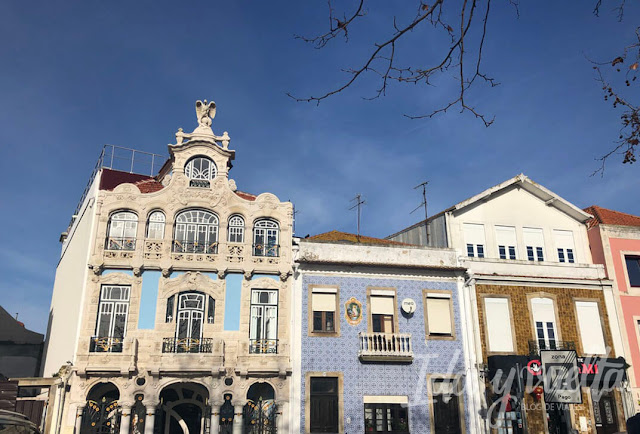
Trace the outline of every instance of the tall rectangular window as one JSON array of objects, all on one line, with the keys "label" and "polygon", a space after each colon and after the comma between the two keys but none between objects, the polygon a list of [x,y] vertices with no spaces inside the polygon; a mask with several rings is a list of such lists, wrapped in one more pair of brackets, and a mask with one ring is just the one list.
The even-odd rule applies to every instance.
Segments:
[{"label": "tall rectangular window", "polygon": [[599,309],[597,302],[585,301],[576,301],[576,307],[579,329],[584,355],[606,354],[606,348]]},{"label": "tall rectangular window", "polygon": [[437,292],[427,292],[425,296],[425,313],[426,331],[427,337],[449,337],[453,336],[452,302],[450,292]]},{"label": "tall rectangular window", "polygon": [[480,224],[464,223],[463,226],[464,237],[466,245],[467,253],[468,257],[477,257],[481,258],[485,257],[485,253],[484,249],[485,243],[485,238],[484,225]]},{"label": "tall rectangular window", "polygon": [[251,314],[250,323],[250,353],[277,353],[277,333],[278,311],[278,290],[252,289],[250,310]]},{"label": "tall rectangular window", "polygon": [[385,333],[395,333],[395,292],[387,290],[372,290],[370,297],[370,303],[372,327],[372,332]]},{"label": "tall rectangular window", "polygon": [[127,324],[130,293],[130,287],[118,285],[103,285],[101,289],[96,328],[95,334],[91,342],[90,351],[101,352],[121,352]]},{"label": "tall rectangular window", "polygon": [[554,230],[553,232],[556,246],[558,254],[558,261],[560,262],[575,263],[575,251],[573,233],[572,231],[564,230]]},{"label": "tall rectangular window", "polygon": [[523,228],[523,238],[527,253],[527,259],[531,261],[544,261],[544,240],[543,233],[542,229],[536,228]]},{"label": "tall rectangular window", "polygon": [[458,385],[456,379],[442,378],[431,378],[431,396],[433,415],[434,432],[438,434],[462,434],[462,429],[459,392]]},{"label": "tall rectangular window", "polygon": [[511,323],[511,317],[508,298],[502,298],[486,297],[484,299],[487,330],[488,344],[490,352],[514,352],[514,347]]},{"label": "tall rectangular window", "polygon": [[517,244],[515,227],[507,226],[495,226],[496,237],[496,241],[498,246],[498,251],[500,259],[507,259],[516,260],[516,246]]},{"label": "tall rectangular window", "polygon": [[326,288],[314,287],[311,293],[312,332],[316,333],[336,333],[337,307],[337,288],[329,287]]},{"label": "tall rectangular window", "polygon": [[640,287],[640,256],[625,256],[625,260],[629,282],[630,286],[635,287]]},{"label": "tall rectangular window", "polygon": [[410,433],[409,432],[408,398],[401,396],[364,396],[364,411],[365,433],[383,433],[406,434]]},{"label": "tall rectangular window", "polygon": [[338,377],[310,377],[307,386],[310,390],[309,397],[309,428],[311,433],[339,433],[339,381]]},{"label": "tall rectangular window", "polygon": [[553,350],[557,349],[557,331],[554,306],[553,300],[549,298],[531,298],[531,305],[536,330],[536,334],[539,350],[549,349]]}]

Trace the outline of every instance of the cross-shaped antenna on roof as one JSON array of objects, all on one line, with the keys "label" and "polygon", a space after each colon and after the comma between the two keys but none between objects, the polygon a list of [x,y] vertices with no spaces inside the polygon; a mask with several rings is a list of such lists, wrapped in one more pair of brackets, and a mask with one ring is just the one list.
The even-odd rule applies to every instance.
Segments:
[{"label": "cross-shaped antenna on roof", "polygon": [[429,243],[429,231],[427,219],[428,216],[427,211],[426,187],[426,186],[428,183],[428,180],[414,187],[414,189],[418,189],[418,188],[422,187],[422,192],[423,200],[421,204],[409,213],[411,214],[413,213],[422,207],[424,207],[425,222],[426,240],[426,245],[430,244]]},{"label": "cross-shaped antenna on roof", "polygon": [[352,202],[357,202],[348,210],[354,210],[352,209],[357,208],[357,241],[360,242],[360,228],[361,210],[361,206],[365,204],[367,202],[364,200],[362,200],[362,196],[359,192],[351,201]]},{"label": "cross-shaped antenna on roof", "polygon": [[295,204],[292,203],[293,207],[293,233],[295,234],[296,216],[298,214],[302,212],[300,210],[296,210]]}]

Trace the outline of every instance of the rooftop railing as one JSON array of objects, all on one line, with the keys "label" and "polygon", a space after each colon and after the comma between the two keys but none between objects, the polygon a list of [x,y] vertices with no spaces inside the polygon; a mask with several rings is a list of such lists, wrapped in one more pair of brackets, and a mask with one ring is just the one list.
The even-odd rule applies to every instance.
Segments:
[{"label": "rooftop railing", "polygon": [[79,213],[97,174],[103,168],[137,174],[146,175],[151,177],[155,175],[166,161],[167,157],[161,155],[108,144],[103,146],[98,159],[89,178],[88,182],[75,209],[66,232],[69,232],[79,214]]}]

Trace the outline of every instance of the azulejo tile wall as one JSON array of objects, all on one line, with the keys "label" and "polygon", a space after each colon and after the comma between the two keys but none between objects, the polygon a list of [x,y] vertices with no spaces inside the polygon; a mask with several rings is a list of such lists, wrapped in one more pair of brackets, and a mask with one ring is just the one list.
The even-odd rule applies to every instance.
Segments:
[{"label": "azulejo tile wall", "polygon": [[[409,411],[410,433],[430,433],[430,422],[427,389],[427,374],[447,374],[464,375],[464,358],[461,328],[459,322],[459,303],[455,280],[420,280],[396,278],[375,278],[310,275],[304,275],[302,297],[302,355],[301,426],[305,427],[305,398],[306,394],[305,373],[310,372],[342,372],[344,379],[344,421],[345,433],[364,433],[364,395],[394,395],[407,396],[410,404]],[[399,333],[411,333],[414,355],[413,364],[378,363],[361,363],[358,357],[359,346],[358,333],[367,331],[367,286],[396,288],[398,304]],[[335,285],[339,286],[340,337],[308,337],[308,303],[309,285]],[[452,295],[456,340],[426,340],[423,303],[423,289],[450,290]],[[359,325],[351,326],[346,322],[344,302],[353,296],[363,305],[363,318]],[[400,303],[405,298],[413,298],[417,304],[415,313],[409,318],[400,313]],[[464,400],[465,416],[465,425],[468,425],[467,400],[466,391],[460,398]]]}]

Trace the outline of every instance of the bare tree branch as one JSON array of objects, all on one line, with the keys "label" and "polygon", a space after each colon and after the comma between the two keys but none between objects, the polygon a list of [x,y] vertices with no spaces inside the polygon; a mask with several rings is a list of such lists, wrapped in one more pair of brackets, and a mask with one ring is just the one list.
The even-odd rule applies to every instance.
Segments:
[{"label": "bare tree branch", "polygon": [[[597,159],[600,163],[600,167],[592,173],[592,177],[598,173],[604,177],[605,165],[609,158],[615,155],[621,155],[623,164],[636,162],[636,155],[640,141],[640,106],[631,102],[623,95],[619,87],[628,88],[639,85],[637,81],[640,61],[640,26],[636,30],[636,41],[623,49],[623,54],[606,63],[595,63],[594,69],[597,75],[596,80],[601,83],[604,94],[604,100],[611,102],[614,109],[622,108],[623,112],[621,116],[621,126],[618,139],[614,148]],[[602,70],[607,65],[617,73],[621,73],[625,69],[623,84],[619,78],[618,89],[612,84],[612,80],[606,80]],[[632,62],[627,68],[624,63]]]}]

